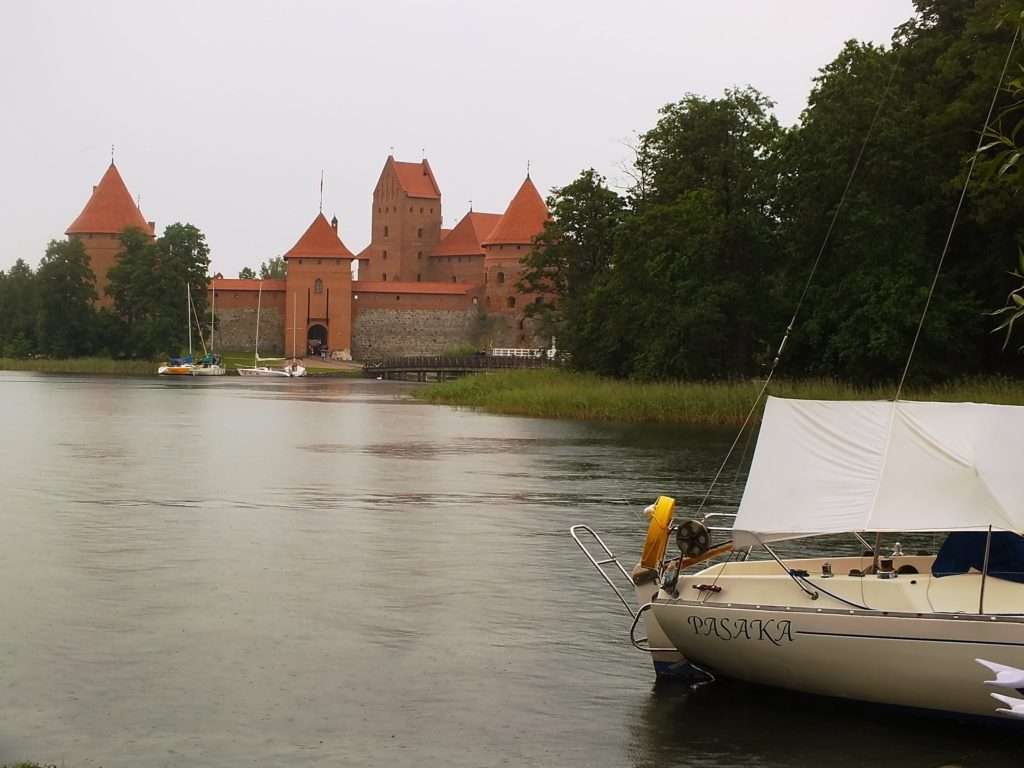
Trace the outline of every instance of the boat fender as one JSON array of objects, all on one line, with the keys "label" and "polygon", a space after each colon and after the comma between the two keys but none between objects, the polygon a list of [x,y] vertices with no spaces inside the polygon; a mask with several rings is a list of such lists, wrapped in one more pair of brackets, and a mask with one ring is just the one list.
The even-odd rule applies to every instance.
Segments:
[{"label": "boat fender", "polygon": [[692,586],[692,588],[701,592],[706,592],[719,593],[722,591],[722,587],[717,585],[711,584],[697,584]]},{"label": "boat fender", "polygon": [[650,514],[651,518],[640,564],[645,568],[657,569],[665,555],[668,544],[670,527],[676,502],[674,498],[660,495],[655,503]]}]

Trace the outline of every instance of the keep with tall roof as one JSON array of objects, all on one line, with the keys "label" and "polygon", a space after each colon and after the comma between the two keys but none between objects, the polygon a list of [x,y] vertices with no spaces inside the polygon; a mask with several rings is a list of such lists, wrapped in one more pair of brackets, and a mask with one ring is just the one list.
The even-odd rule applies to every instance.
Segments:
[{"label": "keep with tall roof", "polygon": [[66,235],[91,234],[119,234],[128,228],[137,228],[149,234],[154,234],[152,226],[146,220],[138,206],[132,198],[115,165],[112,161],[100,181],[94,188],[91,196],[79,215],[66,230]]},{"label": "keep with tall roof", "polygon": [[545,203],[528,175],[484,244],[485,246],[500,245],[527,245],[532,243],[534,237],[541,233],[550,215]]},{"label": "keep with tall roof", "polygon": [[391,166],[394,170],[403,191],[411,198],[434,199],[440,199],[441,193],[429,163],[425,158],[420,163],[397,161],[389,154],[385,166]]},{"label": "keep with tall roof", "polygon": [[337,233],[321,211],[294,246],[283,255],[285,259],[292,257],[313,257],[344,258],[351,259],[355,257],[339,238]]}]

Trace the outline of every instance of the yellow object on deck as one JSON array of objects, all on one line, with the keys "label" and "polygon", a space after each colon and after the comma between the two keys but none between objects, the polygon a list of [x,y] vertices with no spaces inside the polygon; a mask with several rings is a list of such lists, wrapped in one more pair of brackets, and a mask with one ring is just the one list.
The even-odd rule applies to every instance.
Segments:
[{"label": "yellow object on deck", "polygon": [[676,502],[674,498],[665,496],[660,496],[655,503],[641,560],[641,565],[647,568],[657,569],[666,553],[669,537],[669,530]]}]

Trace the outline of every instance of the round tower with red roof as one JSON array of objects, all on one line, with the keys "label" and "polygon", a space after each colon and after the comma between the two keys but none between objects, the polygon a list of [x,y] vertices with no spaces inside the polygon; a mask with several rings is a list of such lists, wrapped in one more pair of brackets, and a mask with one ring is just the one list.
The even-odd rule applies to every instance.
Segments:
[{"label": "round tower with red roof", "polygon": [[114,302],[106,292],[109,271],[117,262],[121,249],[120,235],[128,228],[135,228],[143,232],[151,238],[155,238],[155,224],[146,220],[138,206],[133,200],[115,164],[111,162],[82,211],[66,230],[66,236],[80,238],[90,259],[91,268],[95,275],[98,306],[110,308]]},{"label": "round tower with red roof", "polygon": [[485,310],[489,313],[503,315],[509,320],[517,321],[508,335],[508,344],[523,345],[531,341],[523,319],[525,305],[538,297],[518,292],[516,286],[522,274],[522,259],[530,252],[535,237],[541,233],[550,215],[545,203],[528,175],[491,233],[483,243],[484,253]]}]

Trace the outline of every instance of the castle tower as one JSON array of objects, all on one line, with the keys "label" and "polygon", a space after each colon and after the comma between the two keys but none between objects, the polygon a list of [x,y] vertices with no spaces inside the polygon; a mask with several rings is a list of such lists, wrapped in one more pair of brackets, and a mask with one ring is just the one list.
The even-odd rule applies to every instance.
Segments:
[{"label": "castle tower", "polygon": [[112,161],[99,183],[93,187],[92,195],[79,215],[66,230],[66,235],[78,238],[82,241],[96,279],[97,306],[109,308],[114,304],[112,298],[106,294],[109,270],[116,264],[121,250],[120,235],[125,229],[136,228],[155,239],[155,224],[146,220],[131,196],[115,165]]},{"label": "castle tower", "polygon": [[[529,253],[534,237],[541,233],[549,217],[547,207],[528,175],[488,238],[483,242],[485,277],[485,309],[491,313],[503,314],[512,317],[521,317],[523,308],[528,301],[535,300],[534,296],[520,295],[515,287],[522,273],[521,259]],[[526,338],[517,338],[516,342],[525,342]]]},{"label": "castle tower", "polygon": [[287,357],[304,356],[311,341],[316,346],[327,345],[329,350],[348,353],[351,348],[352,291],[351,262],[355,257],[339,238],[335,218],[331,224],[320,212],[297,243],[284,255],[287,265],[285,308],[285,348]]},{"label": "castle tower", "polygon": [[417,282],[428,280],[428,254],[441,240],[441,192],[427,160],[415,163],[397,161],[389,154],[373,194],[371,244],[360,254],[361,268],[360,280]]}]

